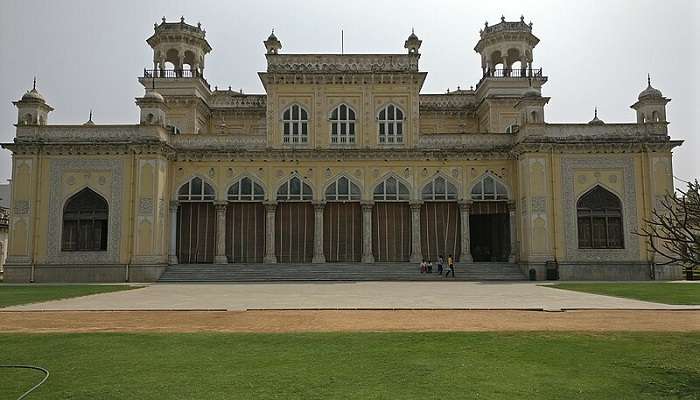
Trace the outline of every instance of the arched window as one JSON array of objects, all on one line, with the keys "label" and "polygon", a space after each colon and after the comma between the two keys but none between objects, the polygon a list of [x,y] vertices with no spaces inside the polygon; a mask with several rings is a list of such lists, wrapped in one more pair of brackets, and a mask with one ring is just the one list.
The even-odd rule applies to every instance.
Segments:
[{"label": "arched window", "polygon": [[62,251],[107,251],[108,220],[108,205],[106,200],[101,196],[89,188],[86,188],[69,198],[65,205],[63,212],[62,247]]},{"label": "arched window", "polygon": [[491,201],[508,200],[508,194],[505,186],[500,182],[489,175],[486,175],[472,187],[471,194],[472,200],[481,201]]},{"label": "arched window", "polygon": [[260,201],[264,200],[264,191],[261,185],[260,185],[248,177],[244,177],[230,187],[227,193],[227,197],[229,201]]},{"label": "arched window", "polygon": [[652,114],[652,122],[659,122],[660,120],[659,113],[657,111],[653,111]]},{"label": "arched window", "polygon": [[198,177],[194,177],[189,181],[181,186],[178,192],[178,200],[183,201],[213,201],[215,198],[215,193],[213,187]]},{"label": "arched window", "polygon": [[444,178],[440,176],[436,176],[432,181],[425,185],[422,191],[422,199],[431,201],[438,200],[457,200],[457,190],[455,186]]},{"label": "arched window", "polygon": [[384,144],[403,143],[403,125],[404,115],[403,111],[394,105],[390,104],[383,108],[378,114],[379,130],[379,143]]},{"label": "arched window", "polygon": [[280,186],[277,192],[277,200],[280,201],[308,200],[312,200],[312,191],[309,185],[304,182],[299,178],[295,176]]},{"label": "arched window", "polygon": [[374,200],[381,201],[405,201],[409,200],[409,190],[404,184],[393,177],[389,177],[376,186],[373,195]]},{"label": "arched window", "polygon": [[347,144],[348,143],[355,143],[355,111],[351,108],[344,104],[341,104],[332,111],[330,119],[331,123],[331,143]]},{"label": "arched window", "polygon": [[326,200],[331,201],[353,201],[360,200],[361,192],[358,186],[345,177],[341,177],[328,186],[325,192]]},{"label": "arched window", "polygon": [[581,196],[577,203],[577,215],[579,248],[597,249],[616,248],[623,248],[622,211],[621,202],[617,196],[600,186],[597,186]]},{"label": "arched window", "polygon": [[286,109],[283,114],[283,143],[308,143],[308,112],[302,107],[295,104]]}]

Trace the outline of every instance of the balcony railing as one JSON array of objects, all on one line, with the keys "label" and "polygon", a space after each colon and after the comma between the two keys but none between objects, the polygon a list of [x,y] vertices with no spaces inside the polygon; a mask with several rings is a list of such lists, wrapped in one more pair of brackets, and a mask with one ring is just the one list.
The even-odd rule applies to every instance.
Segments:
[{"label": "balcony railing", "polygon": [[195,78],[203,76],[196,70],[179,69],[144,69],[144,78],[168,78],[172,79],[177,78]]},{"label": "balcony railing", "polygon": [[485,77],[500,78],[543,78],[542,68],[536,69],[527,68],[517,69],[506,69],[500,68],[496,69],[486,70],[483,76]]}]

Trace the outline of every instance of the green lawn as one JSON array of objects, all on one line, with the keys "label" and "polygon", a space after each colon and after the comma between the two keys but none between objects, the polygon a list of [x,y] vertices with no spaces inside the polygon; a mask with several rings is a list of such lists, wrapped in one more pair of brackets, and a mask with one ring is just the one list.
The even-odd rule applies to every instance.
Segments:
[{"label": "green lawn", "polygon": [[4,285],[0,284],[0,308],[15,305],[41,302],[53,300],[69,298],[138,288],[138,286],[118,285],[15,285]]},{"label": "green lawn", "polygon": [[605,295],[635,299],[660,303],[680,305],[700,305],[700,284],[692,283],[562,283],[550,286],[556,288]]},{"label": "green lawn", "polygon": [[[529,333],[320,333],[298,334],[40,334],[34,335],[0,334],[1,363],[35,364],[51,370],[49,381],[30,399],[401,399],[636,399],[700,399],[700,334],[638,333],[589,334],[581,333]],[[0,391],[11,399],[42,376],[31,371],[6,373],[0,369]]]}]

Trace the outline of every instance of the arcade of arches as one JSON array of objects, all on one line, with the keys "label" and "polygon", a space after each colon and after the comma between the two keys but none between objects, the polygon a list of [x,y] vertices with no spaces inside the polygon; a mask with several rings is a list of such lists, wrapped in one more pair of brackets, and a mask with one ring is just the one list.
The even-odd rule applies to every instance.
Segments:
[{"label": "arcade of arches", "polygon": [[395,175],[389,175],[372,189],[372,201],[362,201],[360,185],[342,174],[323,188],[324,202],[312,201],[313,189],[301,176],[293,175],[276,189],[275,201],[268,201],[263,185],[250,177],[242,177],[227,188],[226,202],[217,202],[214,187],[200,176],[193,177],[178,189],[176,207],[172,208],[173,227],[171,237],[171,263],[224,263],[417,262],[451,256],[457,261],[468,262],[513,261],[515,245],[513,241],[514,217],[506,186],[492,174],[486,174],[473,185],[468,200],[459,199],[457,187],[442,175],[437,175],[420,189],[420,201],[411,200],[409,185]]}]

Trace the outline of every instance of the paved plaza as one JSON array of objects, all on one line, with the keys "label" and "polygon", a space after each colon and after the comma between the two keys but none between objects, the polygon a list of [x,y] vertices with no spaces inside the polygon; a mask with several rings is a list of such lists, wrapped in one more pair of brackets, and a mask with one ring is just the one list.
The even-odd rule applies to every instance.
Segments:
[{"label": "paved plaza", "polygon": [[284,309],[464,309],[525,310],[620,309],[641,310],[700,309],[700,306],[688,306],[670,305],[592,294],[556,289],[532,282],[505,283],[469,282],[369,282],[337,283],[326,282],[322,283],[237,283],[215,284],[155,284],[137,289],[48,302],[10,307],[3,311],[116,310],[235,310]]}]

